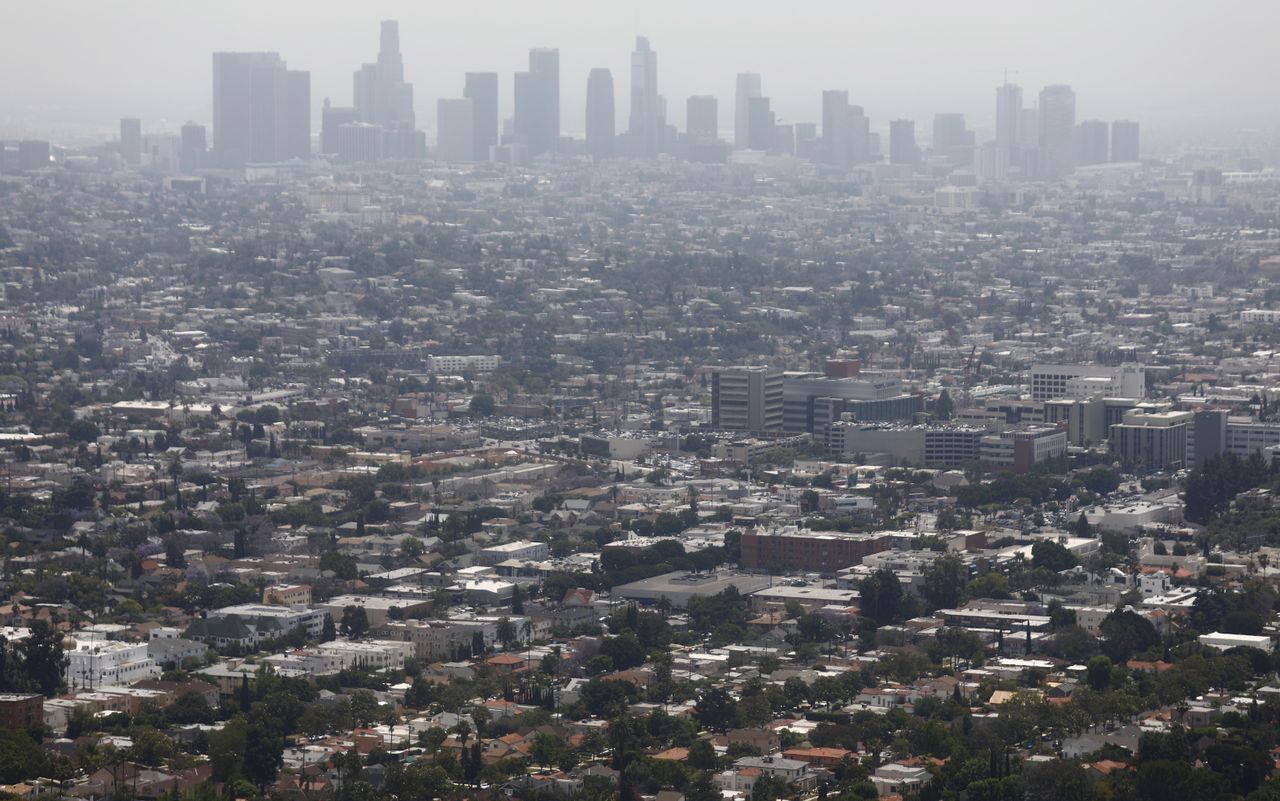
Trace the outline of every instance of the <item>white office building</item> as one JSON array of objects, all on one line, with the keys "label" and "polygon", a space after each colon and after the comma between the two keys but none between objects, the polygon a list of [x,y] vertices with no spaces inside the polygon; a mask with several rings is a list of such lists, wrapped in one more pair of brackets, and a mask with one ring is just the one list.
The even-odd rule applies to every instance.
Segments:
[{"label": "white office building", "polygon": [[1086,398],[1097,397],[1142,398],[1146,390],[1145,366],[1137,363],[1127,363],[1117,366],[1091,364],[1075,365],[1035,364],[1031,371],[1031,392],[1033,401],[1045,401],[1060,398]]},{"label": "white office building", "polygon": [[71,689],[100,687],[104,685],[126,685],[137,681],[159,678],[161,674],[160,666],[149,656],[147,643],[130,643],[105,639],[100,635],[93,635],[80,632],[73,638],[74,646],[66,651],[67,663],[64,676]]}]

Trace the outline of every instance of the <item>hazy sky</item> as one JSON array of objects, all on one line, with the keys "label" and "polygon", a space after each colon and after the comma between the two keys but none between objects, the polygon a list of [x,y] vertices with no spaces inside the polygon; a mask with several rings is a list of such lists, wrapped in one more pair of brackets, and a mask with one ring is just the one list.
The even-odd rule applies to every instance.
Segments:
[{"label": "hazy sky", "polygon": [[977,130],[990,130],[1001,67],[1020,71],[1009,78],[1023,85],[1029,103],[1044,83],[1070,83],[1078,93],[1077,118],[1137,118],[1146,128],[1273,126],[1280,120],[1280,71],[1272,42],[1280,26],[1280,3],[1275,0],[919,0],[915,2],[704,0],[655,0],[627,3],[610,0],[490,0],[486,2],[333,2],[329,0],[5,0],[0,45],[0,135],[113,136],[119,116],[140,115],[146,131],[174,130],[189,118],[207,122],[211,113],[211,53],[216,50],[275,50],[295,69],[311,70],[314,115],[327,95],[337,105],[351,104],[351,72],[377,55],[379,19],[399,19],[407,80],[414,82],[418,124],[434,139],[435,100],[460,95],[465,70],[499,71],[503,118],[511,114],[511,73],[524,67],[530,46],[552,46],[561,49],[562,128],[580,135],[587,74],[596,65],[613,69],[620,125],[625,125],[630,52],[636,32],[647,34],[659,56],[659,88],[668,100],[670,121],[684,128],[684,101],[689,94],[714,94],[720,98],[720,128],[731,129],[735,72],[758,71],[781,122],[820,121],[820,90],[848,88],[852,102],[863,104],[877,129],[896,117],[914,118],[922,141],[927,139],[934,111],[962,111]]}]

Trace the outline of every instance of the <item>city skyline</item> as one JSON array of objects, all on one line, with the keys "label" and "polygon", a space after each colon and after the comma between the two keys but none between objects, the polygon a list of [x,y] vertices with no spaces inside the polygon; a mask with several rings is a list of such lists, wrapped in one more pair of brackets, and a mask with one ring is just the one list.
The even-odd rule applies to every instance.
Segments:
[{"label": "city skyline", "polygon": [[[778,33],[804,29],[818,49],[841,25],[811,26],[813,11],[798,11],[775,20],[773,37],[755,36],[760,21],[724,15],[717,3],[676,14],[668,3],[651,4],[637,17],[577,6],[572,25],[555,28],[529,20],[527,11],[505,5],[484,31],[473,21],[444,14],[434,21],[411,9],[379,6],[336,12],[295,27],[284,24],[295,3],[273,5],[251,29],[241,24],[246,7],[237,4],[180,15],[146,3],[151,47],[131,46],[128,30],[115,37],[88,36],[85,26],[113,27],[98,8],[75,3],[42,4],[39,9],[20,9],[11,31],[27,29],[41,42],[55,24],[78,49],[59,58],[58,39],[41,49],[42,80],[9,86],[0,116],[0,136],[49,133],[72,137],[117,128],[120,117],[140,117],[149,130],[176,130],[189,119],[209,123],[212,109],[200,88],[209,84],[208,53],[216,51],[271,51],[312,75],[311,112],[315,121],[326,97],[336,106],[350,105],[351,72],[371,59],[371,28],[381,19],[399,19],[405,83],[416,87],[419,130],[434,131],[436,100],[460,97],[466,71],[498,71],[500,118],[512,116],[512,77],[531,48],[552,47],[561,52],[562,132],[580,137],[584,133],[586,77],[597,66],[626,81],[636,34],[646,37],[663,59],[657,92],[666,98],[668,122],[684,130],[685,100],[692,95],[714,95],[730,115],[737,72],[759,72],[779,123],[820,122],[823,90],[848,90],[851,104],[863,106],[879,131],[892,119],[912,119],[926,128],[934,112],[961,112],[983,138],[995,132],[995,110],[989,96],[1007,65],[1009,82],[1023,86],[1029,106],[1042,86],[1061,83],[1073,86],[1081,100],[1076,119],[1138,119],[1148,135],[1169,129],[1275,124],[1275,110],[1248,100],[1266,89],[1262,72],[1239,66],[1248,38],[1278,12],[1254,7],[1251,22],[1229,48],[1213,26],[1192,26],[1185,9],[1139,4],[1114,10],[1114,24],[1087,32],[1064,16],[1019,14],[1009,3],[989,2],[972,13],[992,12],[1001,36],[959,25],[972,34],[964,44],[938,42],[885,15],[863,22],[855,48],[827,48],[828,58],[787,59],[792,47]],[[1092,45],[1109,43],[1129,26],[1130,46],[1088,47],[1089,56],[1064,54],[1060,43],[1030,48],[1041,30],[1056,29],[1067,40],[1087,34]],[[1145,19],[1166,38],[1158,59],[1143,58],[1143,38],[1133,26]],[[111,68],[85,73],[75,68],[89,59],[125,68],[150,80],[110,83]],[[36,58],[26,42],[0,33],[0,44],[14,66]],[[615,103],[617,130],[629,129],[630,102]],[[1177,41],[1207,57],[1179,66]],[[955,9],[934,8],[935,19],[957,26]],[[924,47],[911,58],[892,60],[894,46],[912,51]],[[124,42],[114,53],[103,53],[99,41]],[[709,40],[704,34],[716,23],[724,32]],[[960,56],[960,68],[935,69]],[[147,68],[161,60],[173,68]],[[722,132],[732,118],[721,115]]]}]

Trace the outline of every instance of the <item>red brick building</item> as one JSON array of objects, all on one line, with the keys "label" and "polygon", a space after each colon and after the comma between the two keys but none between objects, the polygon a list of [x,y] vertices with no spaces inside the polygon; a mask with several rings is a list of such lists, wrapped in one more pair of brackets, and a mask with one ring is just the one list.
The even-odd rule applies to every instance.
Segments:
[{"label": "red brick building", "polygon": [[789,527],[744,532],[741,542],[741,566],[746,569],[772,569],[799,570],[823,573],[834,573],[843,568],[860,563],[865,556],[891,549],[891,537],[877,534],[863,534],[832,531],[813,531]]},{"label": "red brick building", "polygon": [[38,694],[22,694],[6,693],[0,695],[0,728],[9,729],[24,728],[33,724],[43,722],[43,696]]}]

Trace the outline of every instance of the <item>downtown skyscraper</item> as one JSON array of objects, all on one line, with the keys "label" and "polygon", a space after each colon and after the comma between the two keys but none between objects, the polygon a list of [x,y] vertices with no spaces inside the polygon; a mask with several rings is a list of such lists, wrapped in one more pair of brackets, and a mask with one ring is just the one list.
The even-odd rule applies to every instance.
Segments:
[{"label": "downtown skyscraper", "polygon": [[760,98],[762,91],[761,76],[757,73],[739,73],[736,78],[734,118],[734,149],[748,149],[750,140],[750,101],[754,98]]},{"label": "downtown skyscraper", "polygon": [[1076,96],[1071,87],[1064,85],[1051,85],[1043,88],[1040,94],[1039,111],[1039,134],[1040,150],[1039,167],[1040,177],[1052,180],[1063,178],[1072,172],[1075,152],[1076,118]]},{"label": "downtown skyscraper", "polygon": [[635,49],[631,56],[631,81],[630,114],[628,133],[630,141],[630,147],[634,155],[649,157],[656,156],[662,149],[662,139],[665,123],[657,88],[657,53],[653,51],[647,37],[637,36]]},{"label": "downtown skyscraper", "polygon": [[310,77],[307,71],[289,71],[285,62],[274,52],[221,52],[213,54],[213,152],[215,165],[225,168],[240,168],[250,163],[267,163],[309,158],[310,130]]},{"label": "downtown skyscraper", "polygon": [[498,72],[466,72],[463,97],[472,101],[473,115],[473,161],[487,161],[490,156],[490,148],[499,143],[499,127]]},{"label": "downtown skyscraper", "polygon": [[1021,86],[1006,83],[996,88],[996,145],[1003,153],[1008,164],[1015,161],[1014,154],[1019,142],[1019,131],[1022,113],[1023,95]]},{"label": "downtown skyscraper", "polygon": [[1125,120],[1116,120],[1111,123],[1111,162],[1122,163],[1138,162],[1140,158],[1140,128],[1137,122]]},{"label": "downtown skyscraper", "polygon": [[375,63],[362,65],[353,75],[353,89],[354,105],[358,121],[381,126],[387,130],[412,130],[415,126],[412,84],[404,82],[403,60],[400,51],[398,21],[386,20],[381,23],[379,52]]},{"label": "downtown skyscraper", "polygon": [[140,165],[143,148],[141,120],[137,118],[121,118],[120,123],[120,154],[125,163],[131,165]]},{"label": "downtown skyscraper", "polygon": [[843,169],[849,168],[853,163],[852,115],[847,90],[827,90],[822,93],[822,150],[823,160],[828,164]]},{"label": "downtown skyscraper", "polygon": [[[422,157],[425,153],[425,136],[416,130],[413,89],[412,85],[404,81],[404,68],[401,54],[398,23],[394,20],[384,20],[380,27],[380,44],[376,63],[362,65],[353,75],[353,103],[355,124],[377,127],[381,132],[380,158],[397,159]],[[365,140],[374,137],[375,133],[365,130],[358,133],[358,139]],[[361,152],[372,150],[362,142]],[[349,130],[345,138],[349,141],[354,134]],[[351,157],[352,150],[347,148],[347,158]]]},{"label": "downtown skyscraper", "polygon": [[534,156],[555,152],[559,148],[560,130],[560,103],[559,50],[552,48],[535,48],[530,51],[528,71],[515,73],[514,84],[515,112],[513,122],[515,135],[527,146],[529,155]]},{"label": "downtown skyscraper", "polygon": [[615,115],[614,82],[610,70],[606,68],[595,68],[590,71],[587,84],[585,132],[587,153],[595,159],[604,158],[614,155],[615,131]]}]

